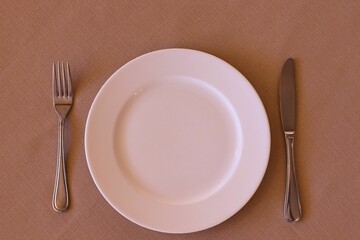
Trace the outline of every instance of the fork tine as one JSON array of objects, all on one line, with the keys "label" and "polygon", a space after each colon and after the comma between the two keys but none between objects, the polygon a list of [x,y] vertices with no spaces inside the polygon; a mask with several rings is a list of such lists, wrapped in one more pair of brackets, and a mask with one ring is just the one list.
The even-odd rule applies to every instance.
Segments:
[{"label": "fork tine", "polygon": [[57,76],[56,83],[58,91],[58,96],[62,96],[61,80],[60,69],[60,64],[58,61],[56,64],[56,74]]},{"label": "fork tine", "polygon": [[61,76],[62,92],[62,96],[67,96],[67,90],[65,80],[65,74],[64,63],[62,60],[61,65]]},{"label": "fork tine", "polygon": [[69,64],[70,63],[66,62],[66,75],[68,90],[67,88],[68,94],[67,96],[69,97],[72,97],[72,85],[71,80],[70,69]]}]

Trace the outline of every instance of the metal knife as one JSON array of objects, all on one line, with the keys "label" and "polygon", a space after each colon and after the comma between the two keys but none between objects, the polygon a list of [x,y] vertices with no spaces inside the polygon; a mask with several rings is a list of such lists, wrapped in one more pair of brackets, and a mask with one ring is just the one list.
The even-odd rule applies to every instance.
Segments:
[{"label": "metal knife", "polygon": [[284,211],[284,218],[289,222],[296,222],[300,221],[302,213],[295,170],[294,148],[295,130],[295,64],[293,59],[289,57],[286,61],[283,66],[280,83],[280,108],[282,124],[283,130],[285,135],[287,164],[286,165],[286,184],[285,188]]}]

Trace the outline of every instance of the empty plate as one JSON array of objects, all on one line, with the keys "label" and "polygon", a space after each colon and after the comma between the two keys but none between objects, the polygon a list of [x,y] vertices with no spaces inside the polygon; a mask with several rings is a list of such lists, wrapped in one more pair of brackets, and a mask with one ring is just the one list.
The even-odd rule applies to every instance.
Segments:
[{"label": "empty plate", "polygon": [[217,57],[198,51],[185,49],[167,49],[149,53],[132,60],[117,71],[108,79],[97,95],[91,107],[86,124],[85,139],[85,147],[88,166],[95,183],[101,193],[114,209],[130,220],[144,227],[158,231],[172,233],[184,233],[202,230],[218,224],[229,218],[245,205],[257,189],[264,175],[268,162],[270,146],[270,134],[268,120],[262,102],[252,86],[235,68]]}]

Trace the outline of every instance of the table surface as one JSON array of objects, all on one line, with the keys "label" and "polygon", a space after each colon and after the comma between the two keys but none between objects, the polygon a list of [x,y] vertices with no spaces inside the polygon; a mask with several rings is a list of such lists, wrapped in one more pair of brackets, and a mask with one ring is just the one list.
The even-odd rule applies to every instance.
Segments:
[{"label": "table surface", "polygon": [[[132,1],[128,0],[118,1],[16,1],[4,0],[1,5],[0,24],[0,190],[0,239],[213,239],[360,239],[360,141],[359,137],[360,121],[360,1],[283,1],[279,0],[261,1]],[[261,97],[268,115],[272,136],[271,152],[267,172],[258,190],[246,206],[228,220],[210,229],[191,234],[165,234],[145,229],[125,219],[108,204],[97,189],[89,173],[84,152],[84,129],[89,108],[101,86],[117,69],[132,59],[145,53],[163,48],[190,48],[210,53],[230,63],[248,79]],[[298,224],[287,224],[282,217],[285,171],[285,148],[279,113],[278,89],[281,66],[289,56],[296,59],[297,91],[296,162],[304,219]],[[51,96],[51,62],[65,59],[71,64],[75,96],[74,106],[68,118],[66,130],[67,168],[71,205],[68,212],[59,214],[53,211],[51,204],[56,162],[57,142],[57,124]]]}]

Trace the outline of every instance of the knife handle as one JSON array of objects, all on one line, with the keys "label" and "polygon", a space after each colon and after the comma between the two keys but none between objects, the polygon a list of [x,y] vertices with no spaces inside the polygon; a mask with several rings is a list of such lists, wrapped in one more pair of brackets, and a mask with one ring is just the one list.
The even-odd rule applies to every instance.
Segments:
[{"label": "knife handle", "polygon": [[285,131],[286,151],[287,158],[286,177],[285,195],[284,206],[284,218],[289,222],[296,222],[300,221],[302,213],[301,212],[301,207],[296,176],[295,170],[294,147],[294,131]]}]

